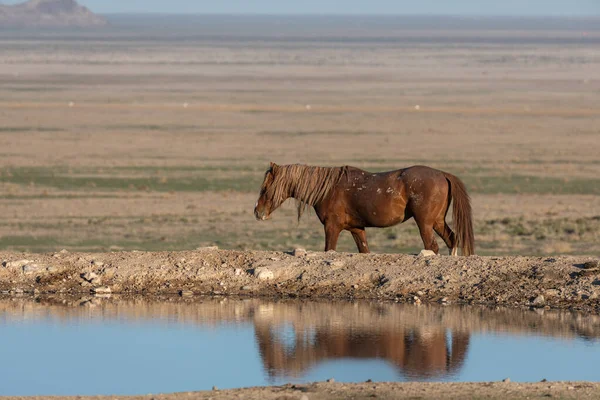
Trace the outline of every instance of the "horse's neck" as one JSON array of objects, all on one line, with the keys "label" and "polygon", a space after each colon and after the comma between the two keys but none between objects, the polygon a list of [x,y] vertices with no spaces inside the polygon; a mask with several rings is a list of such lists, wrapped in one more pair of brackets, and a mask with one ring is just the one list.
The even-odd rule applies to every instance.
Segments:
[{"label": "horse's neck", "polygon": [[292,198],[298,201],[302,202],[307,201],[308,195],[308,193],[302,193],[302,191],[298,189],[300,185],[298,180],[296,180],[291,183],[289,188],[290,194],[290,198]]},{"label": "horse's neck", "polygon": [[[303,202],[311,202],[310,196],[311,197],[315,191],[320,191],[323,189],[319,185],[327,183],[321,182],[313,184],[316,187],[306,188],[301,188],[301,181],[302,180],[298,179],[291,183],[290,188],[291,197],[298,201]],[[321,172],[328,170],[329,174],[334,172],[335,168],[330,168],[322,167]],[[311,205],[315,206],[327,197],[327,196],[317,196],[321,198],[319,198],[316,203]],[[332,183],[328,190],[328,192],[332,189],[333,185]],[[341,172],[342,173],[346,171],[344,168]],[[330,174],[330,178],[328,179],[332,179]]]}]

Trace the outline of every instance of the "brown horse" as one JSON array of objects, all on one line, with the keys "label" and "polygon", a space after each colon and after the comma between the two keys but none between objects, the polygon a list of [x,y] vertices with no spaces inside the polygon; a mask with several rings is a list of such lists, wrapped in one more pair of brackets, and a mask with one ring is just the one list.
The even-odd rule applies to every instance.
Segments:
[{"label": "brown horse", "polygon": [[[438,253],[439,248],[434,236],[434,230],[444,241],[454,256],[460,246],[463,255],[474,254],[474,240],[470,200],[463,182],[454,175],[425,166],[414,166],[389,172],[371,173],[351,166],[337,167],[321,167],[301,165],[279,165],[272,163],[266,172],[254,213],[258,220],[266,220],[289,197],[297,199],[298,220],[306,207],[312,206],[324,226],[326,240],[325,251],[335,250],[341,230],[350,230],[360,253],[369,253],[365,227],[390,227],[414,217],[426,249]],[[456,234],[450,228],[444,220],[453,200],[453,218]]]}]

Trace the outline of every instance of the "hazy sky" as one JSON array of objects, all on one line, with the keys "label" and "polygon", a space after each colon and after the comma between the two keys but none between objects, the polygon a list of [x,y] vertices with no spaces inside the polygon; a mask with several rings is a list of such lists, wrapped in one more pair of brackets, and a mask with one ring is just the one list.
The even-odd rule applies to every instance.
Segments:
[{"label": "hazy sky", "polygon": [[[479,15],[600,15],[600,0],[403,0],[306,0],[302,1],[280,0],[114,0],[79,0],[80,3],[99,13],[143,12],[160,13],[228,13],[283,14],[446,14]],[[0,0],[0,3],[18,3],[25,0]]]}]

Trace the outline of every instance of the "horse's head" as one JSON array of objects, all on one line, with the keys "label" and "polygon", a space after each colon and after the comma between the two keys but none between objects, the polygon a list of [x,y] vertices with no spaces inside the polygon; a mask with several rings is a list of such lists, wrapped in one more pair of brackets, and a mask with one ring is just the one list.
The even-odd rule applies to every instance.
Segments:
[{"label": "horse's head", "polygon": [[286,199],[281,196],[276,196],[276,191],[274,186],[275,178],[280,169],[280,167],[276,164],[271,162],[269,168],[266,172],[260,191],[260,194],[255,206],[254,213],[257,220],[266,220],[270,218],[271,213],[281,205]]}]

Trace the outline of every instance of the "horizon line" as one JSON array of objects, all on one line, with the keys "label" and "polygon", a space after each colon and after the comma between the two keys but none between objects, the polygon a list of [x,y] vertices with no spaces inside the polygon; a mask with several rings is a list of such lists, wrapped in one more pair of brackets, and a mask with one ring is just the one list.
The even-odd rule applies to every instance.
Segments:
[{"label": "horizon line", "polygon": [[239,13],[229,12],[172,12],[150,11],[142,12],[93,12],[99,15],[109,16],[122,15],[153,16],[177,16],[181,17],[190,16],[228,16],[251,17],[261,16],[264,17],[362,17],[440,17],[463,18],[562,18],[589,18],[591,19],[600,18],[600,12],[597,14],[561,14],[492,14],[446,14],[424,13],[389,13],[385,14],[381,13],[265,13],[243,12]]}]

